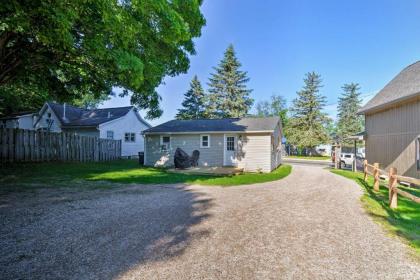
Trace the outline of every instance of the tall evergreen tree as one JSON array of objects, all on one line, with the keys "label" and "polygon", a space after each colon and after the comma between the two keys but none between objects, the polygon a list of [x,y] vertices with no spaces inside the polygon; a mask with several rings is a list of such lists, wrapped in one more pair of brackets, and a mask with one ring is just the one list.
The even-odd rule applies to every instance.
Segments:
[{"label": "tall evergreen tree", "polygon": [[353,135],[362,131],[363,129],[363,120],[361,116],[357,115],[357,111],[360,109],[362,101],[360,97],[360,88],[359,84],[355,83],[349,83],[351,84],[346,84],[342,87],[343,91],[338,103],[338,124],[337,122],[338,130],[337,128],[338,137],[346,143],[350,142],[345,140],[348,136]]},{"label": "tall evergreen tree", "polygon": [[328,118],[326,114],[322,112],[323,107],[325,106],[326,98],[319,93],[320,88],[322,87],[321,83],[322,81],[320,75],[313,72],[311,73],[307,73],[304,79],[305,84],[301,91],[297,92],[298,97],[294,99],[291,109],[290,107],[291,116],[285,130],[286,137],[289,143],[300,148],[313,148],[318,145],[325,143],[329,140],[328,133],[326,127],[328,123]]},{"label": "tall evergreen tree", "polygon": [[190,88],[184,95],[184,100],[182,103],[182,108],[178,110],[176,117],[178,119],[185,119],[183,120],[192,119],[197,119],[205,117],[205,94],[201,84],[197,76],[194,76],[190,84]]},{"label": "tall evergreen tree", "polygon": [[224,57],[221,61],[218,66],[214,68],[215,71],[209,79],[209,101],[207,109],[207,112],[210,117],[217,118],[242,117],[246,115],[253,104],[253,100],[250,96],[251,90],[247,88],[246,83],[250,80],[247,76],[247,72],[240,70],[241,64],[237,58],[232,44],[230,45],[224,53]]}]

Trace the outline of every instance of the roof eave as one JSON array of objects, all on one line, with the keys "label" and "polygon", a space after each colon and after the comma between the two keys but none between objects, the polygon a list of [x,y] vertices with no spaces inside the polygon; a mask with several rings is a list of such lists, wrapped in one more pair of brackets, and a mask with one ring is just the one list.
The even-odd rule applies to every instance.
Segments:
[{"label": "roof eave", "polygon": [[377,111],[386,109],[389,107],[391,107],[398,103],[410,100],[411,99],[415,98],[418,96],[420,96],[420,92],[418,92],[416,93],[393,100],[393,101],[378,105],[373,107],[367,108],[366,109],[362,108],[356,114],[363,115],[367,113],[372,113]]}]

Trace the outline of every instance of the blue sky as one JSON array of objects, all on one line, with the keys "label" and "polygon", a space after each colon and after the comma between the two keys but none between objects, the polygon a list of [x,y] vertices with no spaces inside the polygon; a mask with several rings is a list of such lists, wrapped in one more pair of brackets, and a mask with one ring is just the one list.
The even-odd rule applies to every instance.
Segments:
[{"label": "blue sky", "polygon": [[[420,0],[399,0],[305,1],[285,1],[205,0],[201,9],[208,23],[202,30],[202,36],[195,40],[197,55],[191,58],[191,66],[188,73],[171,78],[166,78],[164,83],[157,89],[162,98],[163,117],[150,122],[155,125],[172,119],[176,113],[188,88],[193,75],[197,74],[206,89],[209,75],[213,71],[212,67],[218,64],[227,46],[232,43],[242,64],[243,70],[247,71],[250,78],[249,87],[253,89],[252,97],[257,101],[268,99],[271,94],[283,95],[289,103],[296,97],[296,92],[302,87],[304,74],[313,70],[322,75],[324,88],[320,92],[328,98],[327,113],[335,117],[337,100],[344,83],[356,82],[360,84],[365,101],[370,98],[401,70],[406,66],[420,59]],[[101,107],[124,106],[129,105],[129,98],[112,98]]]}]

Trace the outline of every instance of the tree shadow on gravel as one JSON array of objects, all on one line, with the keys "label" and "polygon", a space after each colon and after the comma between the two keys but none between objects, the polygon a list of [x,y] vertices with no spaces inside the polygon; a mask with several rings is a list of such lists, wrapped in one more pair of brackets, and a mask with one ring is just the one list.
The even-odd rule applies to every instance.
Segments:
[{"label": "tree shadow on gravel", "polygon": [[[7,279],[112,279],[125,274],[139,265],[157,261],[163,261],[181,256],[191,244],[209,236],[211,231],[200,224],[211,216],[208,212],[213,204],[212,199],[198,191],[188,190],[184,184],[177,187],[136,187],[118,191],[101,190],[99,195],[84,199],[63,200],[61,204],[56,202],[34,203],[9,203],[0,208],[0,230],[2,253],[0,257],[0,274]],[[42,201],[43,197],[33,197],[32,199]],[[19,195],[12,198],[19,199]]]}]

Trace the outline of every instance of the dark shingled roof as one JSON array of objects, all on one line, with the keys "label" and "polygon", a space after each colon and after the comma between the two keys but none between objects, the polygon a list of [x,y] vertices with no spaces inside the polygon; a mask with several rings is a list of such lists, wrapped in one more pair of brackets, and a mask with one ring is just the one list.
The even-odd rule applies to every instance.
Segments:
[{"label": "dark shingled roof", "polygon": [[185,120],[172,120],[152,128],[145,130],[144,133],[175,133],[198,132],[238,132],[267,131],[274,131],[280,120],[280,117],[253,118],[248,117],[246,118],[211,119]]},{"label": "dark shingled roof", "polygon": [[363,107],[359,111],[359,113],[364,113],[378,109],[384,108],[388,105],[394,104],[394,103],[408,99],[420,94],[420,61],[410,65],[404,69],[392,80],[378,93]]},{"label": "dark shingled roof", "polygon": [[93,109],[91,110],[83,109],[66,104],[66,121],[63,117],[64,105],[50,102],[48,104],[57,116],[64,127],[79,126],[95,126],[124,116],[134,107],[132,106],[100,109]]}]

